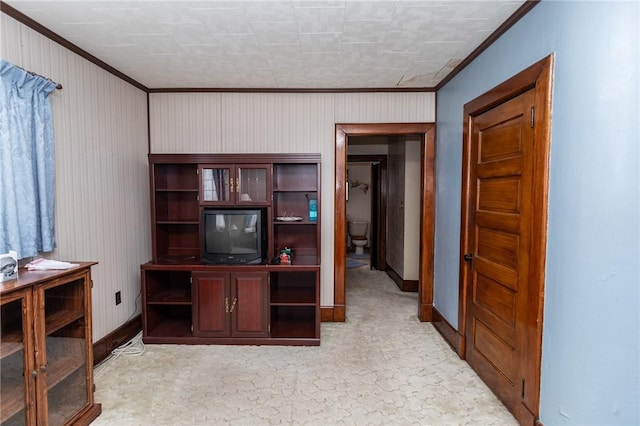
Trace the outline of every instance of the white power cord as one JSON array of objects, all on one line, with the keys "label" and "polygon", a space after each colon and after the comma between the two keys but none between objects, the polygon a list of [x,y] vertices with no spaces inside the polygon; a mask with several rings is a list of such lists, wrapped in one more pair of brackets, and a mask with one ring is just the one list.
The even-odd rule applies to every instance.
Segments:
[{"label": "white power cord", "polygon": [[98,375],[107,368],[108,364],[116,359],[120,356],[141,356],[145,351],[145,346],[142,340],[142,330],[136,336],[127,342],[116,348],[111,352],[109,356],[94,369],[94,375]]},{"label": "white power cord", "polygon": [[144,344],[142,340],[142,330],[136,336],[126,343],[117,348],[112,351],[112,355],[114,355],[117,357],[121,355],[130,356],[139,356],[143,354],[145,350]]}]

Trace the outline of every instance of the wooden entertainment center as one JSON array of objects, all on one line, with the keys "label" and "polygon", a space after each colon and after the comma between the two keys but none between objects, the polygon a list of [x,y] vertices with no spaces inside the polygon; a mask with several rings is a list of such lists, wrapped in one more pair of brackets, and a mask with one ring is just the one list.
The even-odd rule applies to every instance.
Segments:
[{"label": "wooden entertainment center", "polygon": [[[149,154],[151,193],[152,260],[141,266],[143,309],[143,339],[145,343],[289,345],[320,345],[320,154]],[[211,208],[260,210],[264,213],[264,229],[266,233],[266,247],[263,261],[258,264],[210,264],[202,260],[203,228],[201,221],[203,210]],[[281,250],[291,249],[291,264],[277,263]],[[309,215],[310,200],[315,200],[317,215]]]}]

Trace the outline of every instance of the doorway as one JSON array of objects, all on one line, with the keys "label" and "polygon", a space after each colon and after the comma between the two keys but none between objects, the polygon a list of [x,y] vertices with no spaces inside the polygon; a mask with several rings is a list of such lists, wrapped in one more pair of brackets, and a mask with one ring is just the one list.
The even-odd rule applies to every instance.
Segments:
[{"label": "doorway", "polygon": [[431,321],[433,308],[433,254],[434,232],[434,199],[435,123],[396,123],[392,124],[336,124],[335,179],[334,226],[334,305],[331,312],[323,312],[323,321],[346,321],[346,299],[345,295],[346,267],[346,213],[347,181],[346,177],[347,163],[347,145],[349,137],[362,136],[374,136],[419,135],[421,139],[421,190],[420,211],[421,215],[420,230],[419,280],[418,289],[419,296],[418,317],[421,321]]},{"label": "doorway", "polygon": [[[365,249],[369,256],[369,268],[381,271],[386,270],[386,228],[387,206],[387,156],[378,154],[370,155],[348,154],[347,162],[348,168],[352,173],[348,184],[350,193],[351,201],[354,201],[354,195],[364,196],[356,190],[364,184],[366,188],[364,192],[368,192],[369,198],[365,201],[368,206],[367,211],[360,215],[357,210],[353,211],[351,203],[347,202],[347,218],[351,210],[351,219],[357,219],[361,216],[368,221],[368,243]],[[368,178],[366,182],[362,183],[353,181],[354,177],[353,170],[358,168],[362,170],[367,170]],[[358,207],[362,210],[362,202]],[[385,139],[385,144],[390,143]],[[356,191],[352,192],[355,187]]]},{"label": "doorway", "polygon": [[549,56],[464,106],[463,168],[459,324],[461,339],[461,354],[521,424],[534,424],[539,414],[539,403],[544,275],[546,256],[548,165],[550,142],[550,117],[553,56]]}]

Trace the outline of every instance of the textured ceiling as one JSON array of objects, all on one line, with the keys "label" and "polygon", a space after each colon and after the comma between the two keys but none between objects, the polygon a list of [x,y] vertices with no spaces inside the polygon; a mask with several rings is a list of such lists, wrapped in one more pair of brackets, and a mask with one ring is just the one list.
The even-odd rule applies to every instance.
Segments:
[{"label": "textured ceiling", "polygon": [[121,72],[149,88],[332,89],[375,88],[433,88],[522,5],[524,1],[419,1],[405,0],[385,1],[339,0],[333,1],[293,0],[259,1],[18,1],[8,0],[7,4]]}]

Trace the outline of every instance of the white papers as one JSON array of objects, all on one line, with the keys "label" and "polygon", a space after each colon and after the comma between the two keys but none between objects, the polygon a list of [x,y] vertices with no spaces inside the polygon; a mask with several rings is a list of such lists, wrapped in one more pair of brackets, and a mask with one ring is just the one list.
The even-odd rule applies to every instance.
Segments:
[{"label": "white papers", "polygon": [[52,260],[44,259],[40,258],[33,261],[24,266],[30,271],[37,270],[64,270],[72,268],[79,265],[67,262]]}]

